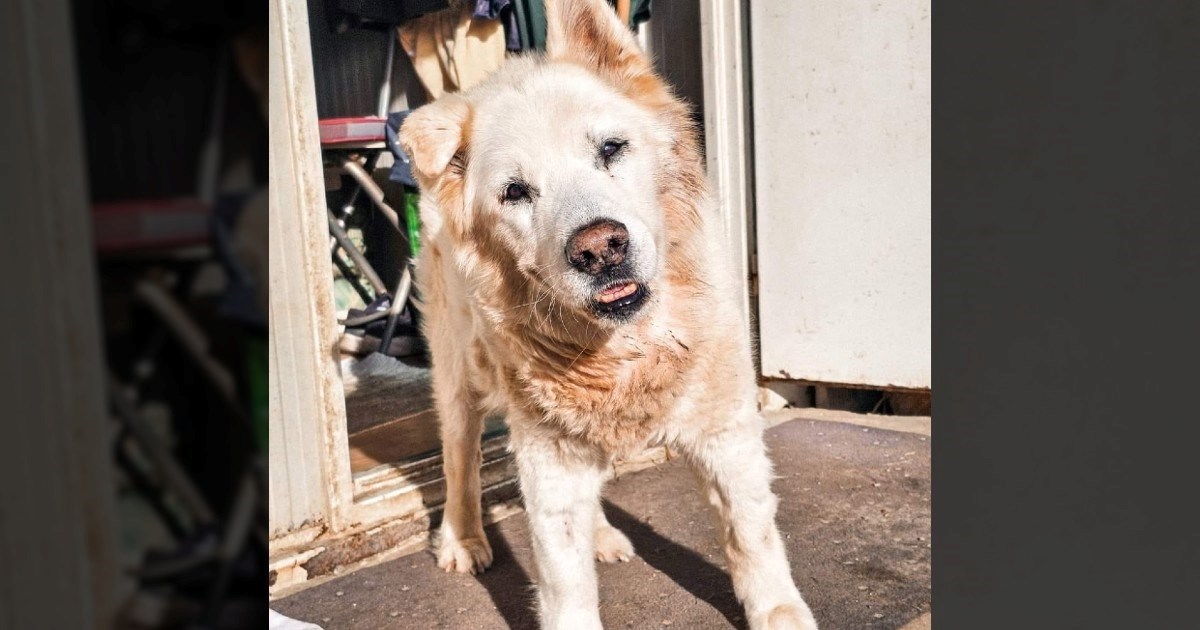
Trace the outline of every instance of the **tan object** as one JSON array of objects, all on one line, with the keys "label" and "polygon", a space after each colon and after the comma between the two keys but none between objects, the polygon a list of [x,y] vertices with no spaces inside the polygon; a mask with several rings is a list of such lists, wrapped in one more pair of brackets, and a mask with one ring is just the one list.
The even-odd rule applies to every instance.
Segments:
[{"label": "tan object", "polygon": [[425,15],[405,23],[397,28],[400,43],[412,61],[414,69],[432,99],[440,98],[444,93],[462,91],[477,83],[501,65],[505,56],[505,43],[503,27],[500,20],[473,19],[471,8],[453,8]]}]

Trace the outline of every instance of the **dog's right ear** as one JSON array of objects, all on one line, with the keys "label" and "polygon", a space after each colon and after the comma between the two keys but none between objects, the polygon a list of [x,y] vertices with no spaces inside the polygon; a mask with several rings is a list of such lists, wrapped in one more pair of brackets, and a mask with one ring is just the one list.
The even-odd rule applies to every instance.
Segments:
[{"label": "dog's right ear", "polygon": [[446,94],[437,100],[417,109],[406,118],[399,131],[400,144],[411,159],[418,177],[431,183],[444,173],[454,157],[466,143],[470,116],[470,108],[466,100],[456,94]]},{"label": "dog's right ear", "polygon": [[647,83],[657,87],[661,83],[654,74],[651,60],[641,49],[628,26],[622,23],[613,9],[603,0],[546,0],[547,34],[546,50],[550,59],[576,63],[596,73],[621,88],[633,91],[643,91],[651,87]]}]

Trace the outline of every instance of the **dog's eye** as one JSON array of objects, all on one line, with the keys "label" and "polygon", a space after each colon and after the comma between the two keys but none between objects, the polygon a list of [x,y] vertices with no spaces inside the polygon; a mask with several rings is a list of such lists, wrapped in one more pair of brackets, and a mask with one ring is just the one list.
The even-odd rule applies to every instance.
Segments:
[{"label": "dog's eye", "polygon": [[614,156],[615,156],[626,146],[627,142],[616,140],[608,140],[601,146],[600,155],[607,166]]},{"label": "dog's eye", "polygon": [[529,193],[527,188],[522,184],[518,182],[513,182],[508,184],[504,192],[504,201],[509,202],[515,202],[530,198],[529,197]]}]

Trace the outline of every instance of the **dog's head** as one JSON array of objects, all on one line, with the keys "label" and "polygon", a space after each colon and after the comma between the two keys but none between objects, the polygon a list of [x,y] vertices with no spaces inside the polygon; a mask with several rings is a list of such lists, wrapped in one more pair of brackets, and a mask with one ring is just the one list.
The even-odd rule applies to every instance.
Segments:
[{"label": "dog's head", "polygon": [[530,283],[551,292],[555,301],[608,327],[634,320],[662,280],[667,237],[664,194],[676,176],[681,130],[691,132],[685,108],[673,98],[630,33],[603,0],[561,0],[547,5],[548,40],[546,57],[511,60],[485,82],[463,94],[449,94],[409,115],[400,132],[401,142],[412,159],[424,196],[434,205],[445,230],[503,258]]}]

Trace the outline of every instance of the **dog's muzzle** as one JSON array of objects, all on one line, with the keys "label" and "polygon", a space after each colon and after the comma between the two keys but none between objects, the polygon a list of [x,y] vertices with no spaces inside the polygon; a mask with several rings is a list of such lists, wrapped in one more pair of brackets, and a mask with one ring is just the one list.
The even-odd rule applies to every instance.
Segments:
[{"label": "dog's muzzle", "polygon": [[600,219],[578,229],[568,240],[565,249],[566,258],[574,269],[591,277],[599,290],[591,296],[591,310],[600,316],[613,319],[626,319],[638,311],[645,302],[648,292],[644,285],[634,279],[629,258],[630,237],[625,224],[609,219]]}]

